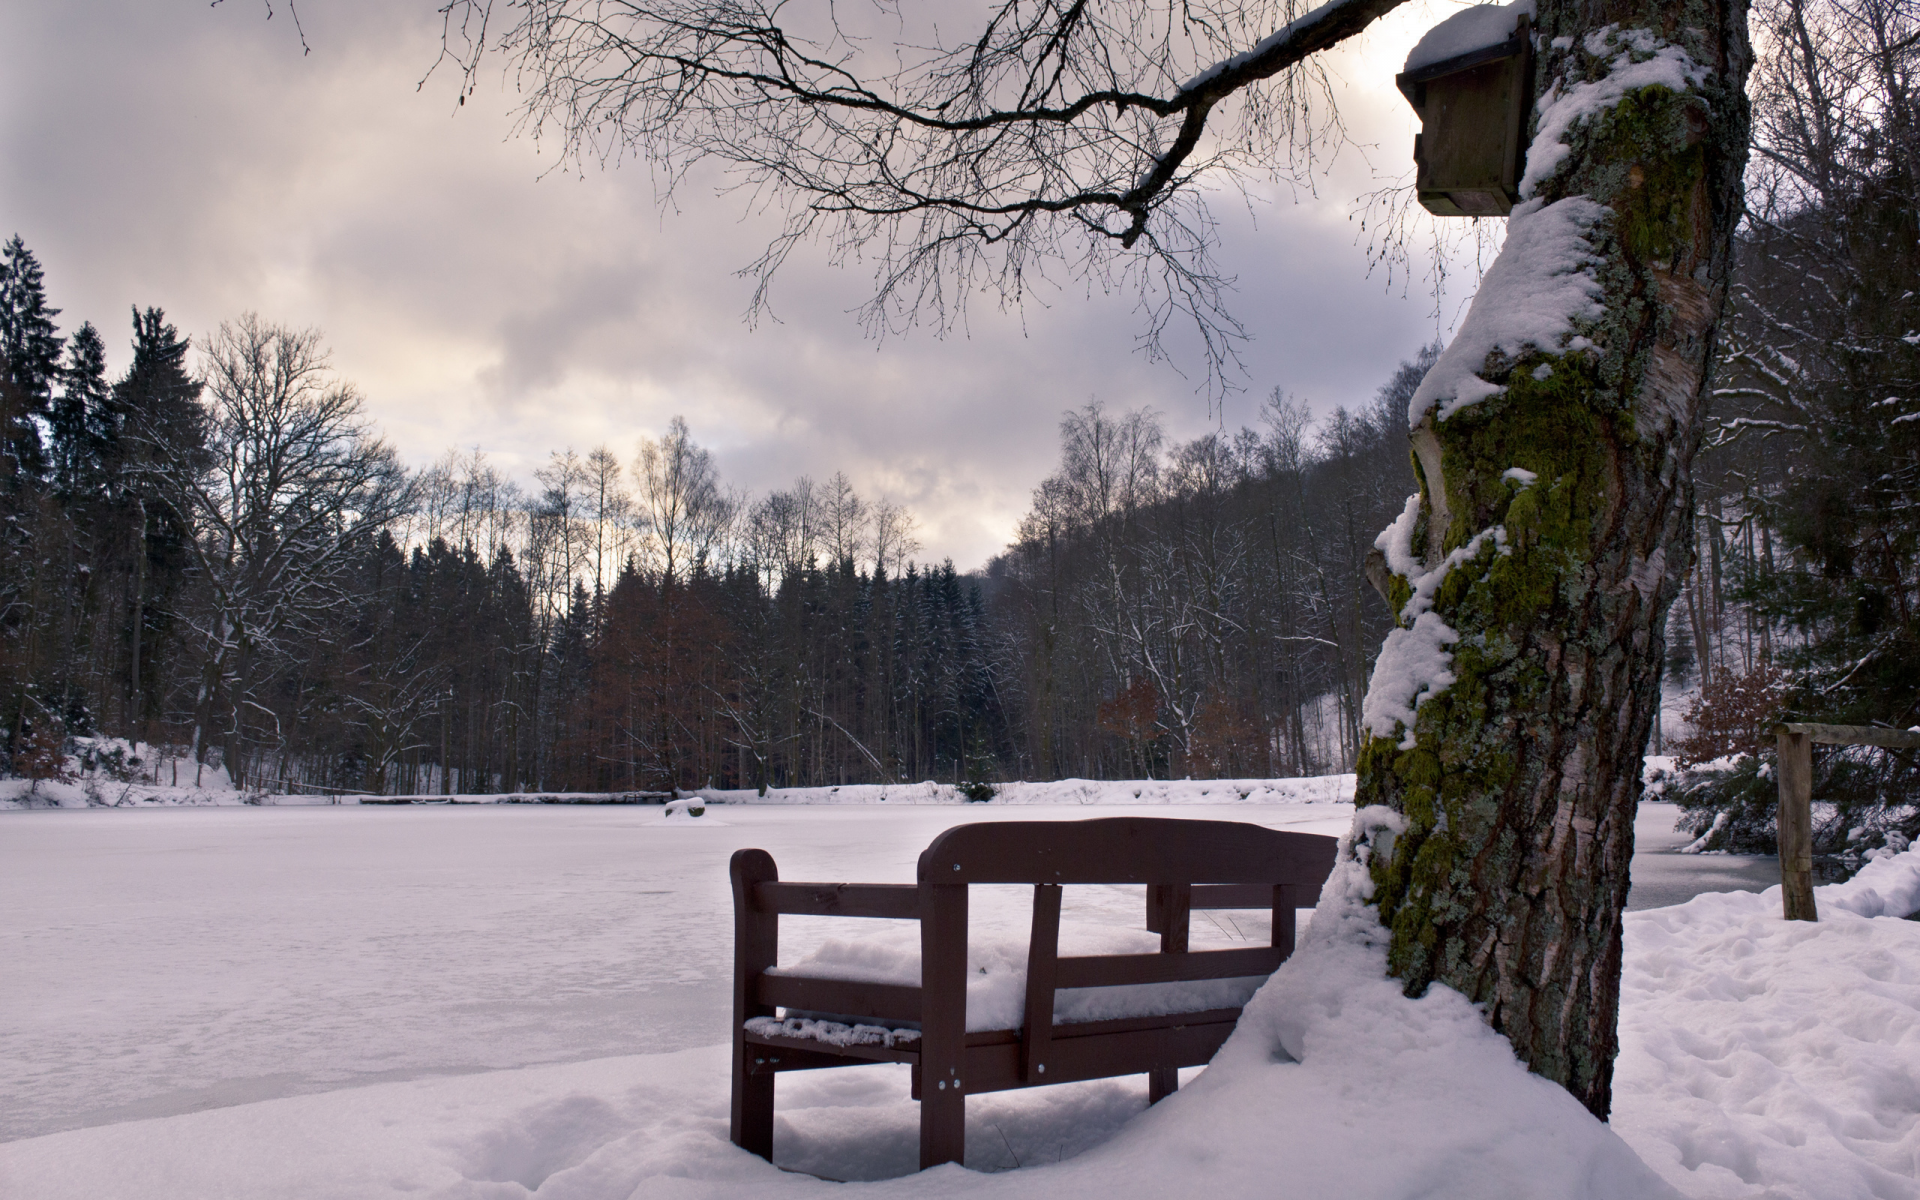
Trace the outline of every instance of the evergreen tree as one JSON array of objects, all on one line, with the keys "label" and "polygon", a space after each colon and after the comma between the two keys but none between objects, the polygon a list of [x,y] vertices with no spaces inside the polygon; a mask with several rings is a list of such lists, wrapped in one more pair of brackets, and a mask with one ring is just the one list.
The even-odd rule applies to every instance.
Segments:
[{"label": "evergreen tree", "polygon": [[48,416],[54,384],[59,379],[62,342],[52,318],[61,310],[47,307],[41,265],[16,234],[0,248],[0,366],[9,385],[4,392],[8,402],[0,417],[0,468],[14,486],[42,478],[46,463],[39,422]]},{"label": "evergreen tree", "polygon": [[112,432],[106,468],[120,499],[115,522],[126,534],[128,640],[125,717],[131,730],[152,714],[156,701],[157,647],[171,627],[175,599],[184,583],[193,532],[163,477],[162,464],[189,467],[206,453],[207,417],[198,400],[203,385],[188,372],[185,363],[190,345],[154,306],[133,311],[133,360],[125,377],[115,386],[102,427]]},{"label": "evergreen tree", "polygon": [[133,360],[125,377],[115,388],[108,424],[117,440],[133,442],[125,451],[135,460],[152,461],[160,452],[191,453],[205,443],[205,415],[198,402],[203,385],[185,369],[191,339],[181,337],[159,307],[149,307],[143,312],[136,306],[133,311]]},{"label": "evergreen tree", "polygon": [[61,372],[62,391],[51,407],[49,418],[51,477],[55,493],[70,506],[83,496],[96,496],[105,490],[105,465],[113,450],[118,431],[114,419],[112,390],[106,379],[105,343],[97,330],[89,321],[79,328],[68,343],[67,361]]}]

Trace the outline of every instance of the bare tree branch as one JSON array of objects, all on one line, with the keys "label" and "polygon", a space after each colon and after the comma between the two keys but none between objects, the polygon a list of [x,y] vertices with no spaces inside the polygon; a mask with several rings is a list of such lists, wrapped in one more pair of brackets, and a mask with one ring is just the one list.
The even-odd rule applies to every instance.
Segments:
[{"label": "bare tree branch", "polygon": [[1332,0],[1305,12],[1296,0],[1003,0],[973,38],[948,41],[930,17],[881,0],[869,11],[766,0],[447,0],[441,57],[461,73],[463,102],[489,52],[503,55],[521,92],[521,130],[560,141],[564,163],[644,157],[666,199],[704,159],[724,165],[751,207],[781,209],[785,225],[743,273],[757,279],[752,312],[768,311],[768,283],[799,242],[825,240],[835,263],[871,262],[876,291],[861,314],[872,332],[884,333],[925,321],[943,333],[963,320],[969,294],[982,289],[1013,305],[1051,271],[1142,296],[1143,347],[1158,356],[1170,321],[1185,317],[1198,329],[1211,380],[1232,361],[1244,331],[1227,312],[1223,294],[1233,283],[1211,261],[1217,233],[1200,192],[1203,182],[1305,177],[1342,133],[1325,75],[1308,61],[1367,27],[1403,0]]}]

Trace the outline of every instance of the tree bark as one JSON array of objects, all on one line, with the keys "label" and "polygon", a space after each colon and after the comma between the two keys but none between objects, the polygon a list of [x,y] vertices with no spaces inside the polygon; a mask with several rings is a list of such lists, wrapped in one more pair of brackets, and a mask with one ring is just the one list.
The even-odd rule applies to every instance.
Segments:
[{"label": "tree bark", "polygon": [[[1380,917],[1390,930],[1389,968],[1412,996],[1443,982],[1477,1002],[1532,1070],[1562,1084],[1600,1118],[1608,1115],[1617,1036],[1622,927],[1644,750],[1659,701],[1666,617],[1693,554],[1691,461],[1700,438],[1715,336],[1730,271],[1748,137],[1746,5],[1739,0],[1691,0],[1680,4],[1539,0],[1535,81],[1544,103],[1678,48],[1696,68],[1681,87],[1616,85],[1612,103],[1589,104],[1561,137],[1536,125],[1533,160],[1563,140],[1568,154],[1531,192],[1540,207],[1581,195],[1603,207],[1585,235],[1594,300],[1551,345],[1504,343],[1471,368],[1495,394],[1421,415],[1412,432],[1420,500],[1390,594],[1408,638],[1422,603],[1445,624],[1451,659],[1430,698],[1408,697],[1413,726],[1375,717],[1364,732],[1357,803],[1387,805],[1404,815],[1407,828],[1371,860]],[[1495,307],[1496,264],[1474,306]],[[1514,227],[1501,257],[1526,252]]]}]

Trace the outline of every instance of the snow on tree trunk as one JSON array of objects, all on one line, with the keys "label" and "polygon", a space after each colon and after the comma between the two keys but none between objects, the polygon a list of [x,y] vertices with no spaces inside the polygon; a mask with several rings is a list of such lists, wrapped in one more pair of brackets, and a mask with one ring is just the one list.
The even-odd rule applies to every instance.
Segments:
[{"label": "snow on tree trunk", "polygon": [[1748,135],[1746,6],[1736,0],[1614,4],[1540,0],[1536,29],[1538,104],[1521,205],[1459,333],[1418,389],[1408,414],[1420,493],[1378,542],[1399,624],[1384,646],[1365,701],[1358,805],[1384,804],[1405,815],[1406,829],[1371,860],[1380,917],[1391,931],[1390,968],[1413,996],[1442,981],[1475,1000],[1533,1070],[1562,1084],[1599,1117],[1609,1112],[1621,965],[1621,925],[1645,744],[1658,706],[1666,615],[1691,559],[1692,460],[1700,435],[1714,338],[1727,286]]}]

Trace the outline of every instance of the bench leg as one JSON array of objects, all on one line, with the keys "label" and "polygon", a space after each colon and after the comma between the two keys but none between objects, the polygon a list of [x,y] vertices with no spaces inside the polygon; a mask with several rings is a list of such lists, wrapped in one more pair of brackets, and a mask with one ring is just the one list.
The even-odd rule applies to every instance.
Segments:
[{"label": "bench leg", "polygon": [[966,1072],[965,1027],[967,912],[967,886],[921,884],[922,983],[922,1011],[920,1113],[921,1139],[920,1165],[922,1170],[948,1162],[964,1161]]},{"label": "bench leg", "polygon": [[1149,1072],[1149,1105],[1156,1103],[1178,1090],[1178,1068],[1155,1068]]},{"label": "bench leg", "polygon": [[[1154,885],[1150,893],[1157,898],[1161,921],[1161,953],[1185,953],[1189,951],[1192,892],[1189,884]],[[1178,1067],[1165,1067],[1149,1070],[1149,1104],[1155,1104],[1178,1090]]]},{"label": "bench leg", "polygon": [[964,1094],[956,1084],[945,1088],[929,1077],[923,1083],[920,1118],[921,1153],[920,1160],[922,1170],[948,1162],[962,1163],[964,1156],[965,1126],[965,1107]]},{"label": "bench leg", "polygon": [[751,1058],[749,1050],[747,1056],[736,1054],[731,1110],[730,1133],[733,1143],[750,1152],[771,1161],[774,1120],[775,1076],[771,1071],[757,1074],[751,1073]]},{"label": "bench leg", "polygon": [[752,891],[759,883],[777,881],[778,873],[772,858],[760,849],[737,850],[730,863],[735,917],[735,950],[732,1040],[732,1084],[730,1136],[734,1144],[770,1161],[773,1141],[774,1073],[753,1071],[757,1051],[745,1043],[744,1024],[750,1018],[774,1015],[774,1007],[760,1003],[754,993],[761,975],[778,962],[778,916],[758,909]]}]

